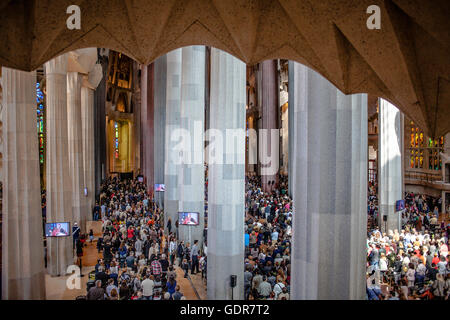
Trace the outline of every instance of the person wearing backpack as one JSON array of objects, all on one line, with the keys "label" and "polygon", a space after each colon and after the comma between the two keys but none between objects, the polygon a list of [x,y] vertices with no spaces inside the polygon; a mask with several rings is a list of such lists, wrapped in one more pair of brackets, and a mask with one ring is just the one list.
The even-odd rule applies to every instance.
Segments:
[{"label": "person wearing backpack", "polygon": [[277,283],[276,283],[273,289],[273,291],[275,294],[275,300],[278,300],[278,296],[282,293],[284,288],[285,288],[285,286],[283,282],[279,282]]}]

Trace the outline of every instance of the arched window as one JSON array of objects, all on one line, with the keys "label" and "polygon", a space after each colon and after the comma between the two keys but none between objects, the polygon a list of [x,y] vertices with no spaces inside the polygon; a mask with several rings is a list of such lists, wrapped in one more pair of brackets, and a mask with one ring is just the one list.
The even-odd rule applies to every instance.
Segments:
[{"label": "arched window", "polygon": [[442,166],[442,161],[440,158],[440,152],[444,152],[444,137],[442,136],[434,140],[426,136],[422,130],[415,125],[413,121],[410,121],[411,132],[410,137],[410,153],[410,167],[414,169],[418,169],[441,170]]}]

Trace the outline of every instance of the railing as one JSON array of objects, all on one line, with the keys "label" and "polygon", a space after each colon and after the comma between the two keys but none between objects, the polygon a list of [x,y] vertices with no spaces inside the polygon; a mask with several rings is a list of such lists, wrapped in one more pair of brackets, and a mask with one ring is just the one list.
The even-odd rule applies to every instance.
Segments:
[{"label": "railing", "polygon": [[442,173],[440,171],[435,173],[421,171],[417,171],[407,170],[405,173],[405,179],[416,180],[424,181],[429,182],[443,181]]}]

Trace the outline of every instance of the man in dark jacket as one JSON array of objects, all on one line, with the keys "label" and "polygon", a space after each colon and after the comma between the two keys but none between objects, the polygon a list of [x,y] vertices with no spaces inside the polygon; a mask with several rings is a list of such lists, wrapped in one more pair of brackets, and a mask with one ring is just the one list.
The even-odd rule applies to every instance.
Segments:
[{"label": "man in dark jacket", "polygon": [[104,300],[104,295],[105,293],[103,288],[102,287],[102,282],[99,280],[98,279],[95,283],[95,287],[90,288],[87,295],[87,300]]},{"label": "man in dark jacket", "polygon": [[103,267],[101,265],[98,269],[98,271],[95,276],[95,280],[100,280],[101,282],[101,287],[105,287],[108,279],[108,275],[105,272]]}]

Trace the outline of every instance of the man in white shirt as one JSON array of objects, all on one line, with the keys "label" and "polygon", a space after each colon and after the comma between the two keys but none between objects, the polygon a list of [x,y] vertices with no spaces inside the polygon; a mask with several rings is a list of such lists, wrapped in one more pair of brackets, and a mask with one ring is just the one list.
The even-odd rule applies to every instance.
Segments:
[{"label": "man in white shirt", "polygon": [[275,299],[278,300],[278,296],[283,292],[283,288],[285,288],[285,285],[281,282],[279,282],[275,284],[273,291],[275,294]]},{"label": "man in white shirt", "polygon": [[141,284],[143,295],[143,299],[146,300],[151,300],[152,298],[154,285],[154,281],[149,278],[146,276],[144,276],[144,282],[143,280]]},{"label": "man in white shirt", "polygon": [[271,286],[269,282],[267,282],[267,277],[265,276],[264,275],[263,280],[259,285],[258,288],[258,292],[262,297],[267,299],[272,291],[272,290]]}]

